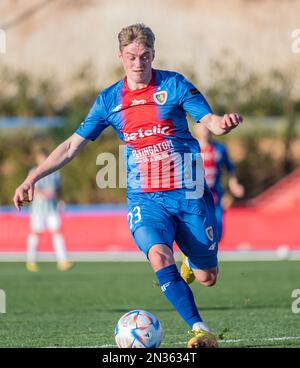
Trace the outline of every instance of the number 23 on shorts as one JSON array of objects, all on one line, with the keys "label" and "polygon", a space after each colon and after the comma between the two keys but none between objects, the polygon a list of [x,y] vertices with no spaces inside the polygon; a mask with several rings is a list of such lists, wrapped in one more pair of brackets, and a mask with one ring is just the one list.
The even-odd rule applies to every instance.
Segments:
[{"label": "number 23 on shorts", "polygon": [[127,217],[127,219],[129,224],[130,230],[132,230],[133,226],[140,222],[142,218],[141,214],[141,210],[140,206],[136,206],[131,210],[133,211],[128,212]]}]

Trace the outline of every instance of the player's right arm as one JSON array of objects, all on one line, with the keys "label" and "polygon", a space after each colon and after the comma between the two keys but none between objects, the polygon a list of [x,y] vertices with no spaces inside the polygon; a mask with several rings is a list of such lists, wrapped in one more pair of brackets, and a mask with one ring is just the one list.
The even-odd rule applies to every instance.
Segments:
[{"label": "player's right arm", "polygon": [[24,202],[31,202],[33,198],[34,194],[34,187],[36,182],[40,179],[48,175],[64,166],[73,159],[82,148],[86,145],[89,140],[75,133],[62,143],[48,156],[46,160],[33,171],[29,173],[29,174],[22,184],[16,189],[15,194],[13,200],[15,206],[19,211],[22,206]]}]

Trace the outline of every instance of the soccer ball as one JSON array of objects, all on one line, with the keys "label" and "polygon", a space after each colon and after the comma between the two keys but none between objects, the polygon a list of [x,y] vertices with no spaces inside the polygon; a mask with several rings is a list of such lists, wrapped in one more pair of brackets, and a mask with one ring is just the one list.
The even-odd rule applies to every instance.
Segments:
[{"label": "soccer ball", "polygon": [[134,310],[128,312],[121,317],[118,322],[115,328],[115,339],[117,344],[119,348],[155,348],[159,347],[163,337],[163,331],[160,323],[156,317],[148,311],[140,310]]}]

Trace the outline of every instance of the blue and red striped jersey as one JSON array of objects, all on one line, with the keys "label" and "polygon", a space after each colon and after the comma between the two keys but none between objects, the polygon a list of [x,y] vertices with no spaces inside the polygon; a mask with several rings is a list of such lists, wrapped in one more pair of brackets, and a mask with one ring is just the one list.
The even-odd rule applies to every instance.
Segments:
[{"label": "blue and red striped jersey", "polygon": [[224,193],[224,189],[222,183],[222,174],[226,171],[230,174],[235,172],[235,167],[232,161],[229,156],[227,149],[225,145],[219,142],[213,141],[205,147],[200,148],[204,158],[205,178],[206,182],[212,193],[214,197],[216,203],[220,202],[222,197]]},{"label": "blue and red striped jersey", "polygon": [[158,70],[153,69],[151,81],[147,87],[136,90],[130,90],[127,83],[126,77],[101,92],[98,96],[87,116],[75,132],[86,139],[95,140],[105,128],[111,125],[116,131],[121,140],[126,144],[127,176],[127,185],[128,191],[143,192],[149,192],[174,189],[190,186],[194,174],[187,175],[185,168],[189,165],[194,167],[200,150],[197,140],[193,138],[189,130],[186,116],[187,112],[196,122],[212,111],[206,100],[193,84],[180,74],[175,72]]}]

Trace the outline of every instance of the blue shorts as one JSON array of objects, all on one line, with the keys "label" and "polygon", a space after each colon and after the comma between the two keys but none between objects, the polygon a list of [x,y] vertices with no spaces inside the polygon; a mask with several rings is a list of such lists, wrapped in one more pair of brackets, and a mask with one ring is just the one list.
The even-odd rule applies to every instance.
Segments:
[{"label": "blue shorts", "polygon": [[190,265],[193,269],[209,269],[217,266],[217,255],[218,249],[217,230],[213,198],[209,191],[205,191],[203,197],[199,199],[186,199],[186,189],[178,189],[169,191],[145,193],[127,193],[128,214],[127,218],[129,227],[132,235],[139,248],[148,256],[149,249],[156,244],[164,244],[173,249],[174,239],[181,250],[189,259]]}]

